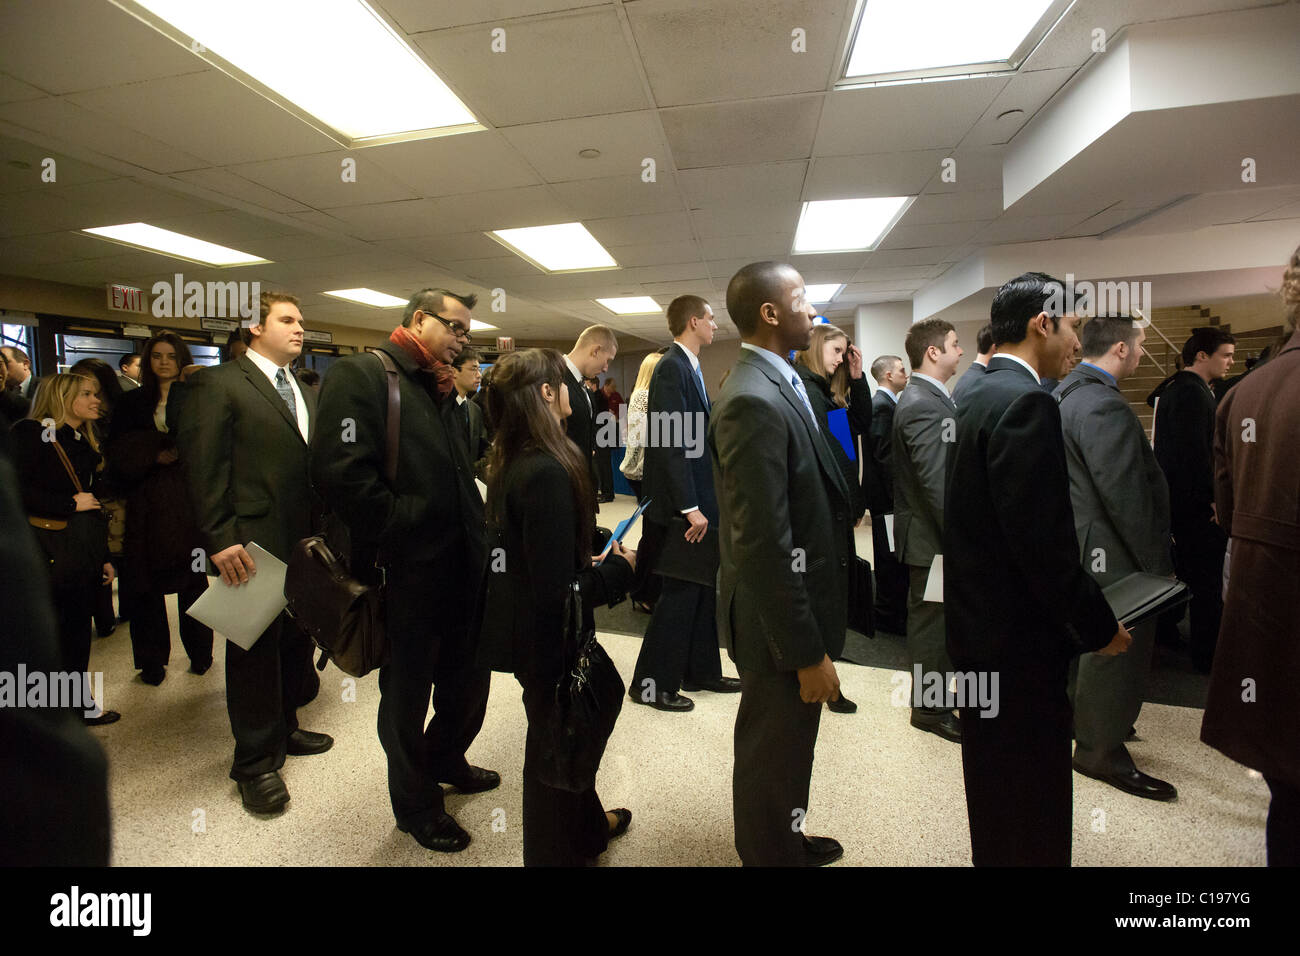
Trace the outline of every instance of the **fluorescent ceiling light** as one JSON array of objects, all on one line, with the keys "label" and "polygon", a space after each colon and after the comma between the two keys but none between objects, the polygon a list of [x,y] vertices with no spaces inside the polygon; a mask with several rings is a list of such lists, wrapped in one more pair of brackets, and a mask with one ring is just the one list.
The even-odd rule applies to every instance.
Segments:
[{"label": "fluorescent ceiling light", "polygon": [[580,222],[490,231],[488,235],[543,271],[555,273],[619,268],[618,264]]},{"label": "fluorescent ceiling light", "polygon": [[810,303],[829,303],[839,291],[843,288],[843,284],[831,283],[829,284],[810,284],[805,286],[805,300]]},{"label": "fluorescent ceiling light", "polygon": [[213,266],[232,266],[269,262],[266,259],[179,233],[159,228],[140,222],[90,228],[81,231],[125,245],[190,261]]},{"label": "fluorescent ceiling light", "polygon": [[490,330],[498,330],[498,327],[475,319],[471,319],[471,331]]},{"label": "fluorescent ceiling light", "polygon": [[804,204],[796,232],[793,253],[834,252],[868,250],[874,248],[900,218],[915,197],[884,197],[880,198],[850,199],[808,202]]},{"label": "fluorescent ceiling light", "polygon": [[355,288],[323,292],[323,294],[342,299],[374,307],[385,308],[401,307],[406,304],[406,300],[367,288]]},{"label": "fluorescent ceiling light", "polygon": [[315,119],[345,145],[370,145],[482,128],[470,111],[394,29],[364,0],[228,0],[217,3],[199,3],[192,0],[113,0],[118,5],[265,96],[284,105],[305,120]]},{"label": "fluorescent ceiling light", "polygon": [[626,315],[658,313],[663,311],[662,307],[655,302],[650,296],[632,296],[628,297],[601,298],[594,300],[600,305],[617,315]]},{"label": "fluorescent ceiling light", "polygon": [[[845,77],[880,77],[929,71],[952,73],[1013,69],[1037,42],[1068,4],[1056,0],[867,0],[852,40]],[[1055,16],[1048,18],[1049,9]]]}]

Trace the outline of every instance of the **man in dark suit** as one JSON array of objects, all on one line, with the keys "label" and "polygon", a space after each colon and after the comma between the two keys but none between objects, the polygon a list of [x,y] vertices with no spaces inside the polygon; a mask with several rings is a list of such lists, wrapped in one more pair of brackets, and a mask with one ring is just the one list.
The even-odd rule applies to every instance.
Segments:
[{"label": "man in dark suit", "polygon": [[122,357],[119,361],[119,368],[118,381],[124,392],[140,388],[141,358],[140,354],[130,354]]},{"label": "man in dark suit", "polygon": [[966,370],[953,387],[952,396],[954,403],[960,403],[963,399],[963,395],[974,385],[980,381],[987,372],[987,366],[995,348],[992,341],[991,324],[987,324],[977,333],[977,355],[971,366]]},{"label": "man in dark suit", "polygon": [[606,373],[610,362],[617,355],[617,341],[613,330],[605,326],[597,325],[586,328],[579,336],[573,348],[565,357],[565,383],[569,389],[571,413],[565,421],[566,434],[578,447],[588,462],[593,483],[593,495],[598,498],[599,480],[596,468],[595,455],[598,435],[603,441],[617,443],[617,422],[611,430],[608,422],[597,421],[597,410],[593,404],[591,393],[586,386],[586,379]]},{"label": "man in dark suit", "polygon": [[[1137,370],[1146,333],[1129,318],[1100,317],[1087,322],[1081,334],[1083,361],[1064,378],[1054,394],[1060,406],[1074,517],[1082,565],[1103,588],[1137,571],[1171,576],[1168,487],[1139,421],[1117,385]],[[1154,645],[1154,618],[1132,628],[1133,644],[1126,654],[1111,656],[1089,653],[1081,655],[1070,684],[1076,741],[1074,769],[1121,790],[1147,799],[1172,800],[1178,795],[1174,786],[1138,771],[1124,742],[1140,711]]]},{"label": "man in dark suit", "polygon": [[1027,273],[1006,283],[997,293],[990,313],[997,350],[985,379],[958,408],[956,441],[949,453],[943,532],[947,642],[952,662],[992,690],[988,700],[961,700],[962,752],[974,865],[1069,865],[1072,833],[1071,718],[1067,687],[1070,658],[1087,651],[1123,652],[1131,635],[1116,620],[1098,586],[1080,567],[1059,408],[1055,400],[1040,387],[1041,374],[1063,375],[1076,343],[1077,318],[1055,314],[1065,285],[1042,273]]},{"label": "man in dark suit", "polygon": [[29,406],[34,399],[39,381],[33,373],[30,357],[24,351],[12,346],[0,347],[0,359],[7,364],[7,378],[6,387],[16,391]]},{"label": "man in dark suit", "polygon": [[[945,320],[932,318],[911,325],[904,346],[913,370],[909,382],[899,399],[894,419],[893,442],[895,534],[898,556],[908,572],[907,643],[912,662],[922,675],[947,674],[953,670],[947,651],[943,604],[923,598],[935,556],[941,553],[947,452],[955,436],[956,407],[945,388],[962,354],[954,327]],[[912,726],[952,741],[960,741],[960,725],[951,708],[922,702],[920,685],[914,688],[910,721]]]},{"label": "man in dark suit", "polygon": [[1195,330],[1182,348],[1183,370],[1174,375],[1163,389],[1156,404],[1154,427],[1154,454],[1169,484],[1175,567],[1179,578],[1188,584],[1193,594],[1188,608],[1192,664],[1203,673],[1210,672],[1222,616],[1222,569],[1227,540],[1214,512],[1212,439],[1217,405],[1211,384],[1224,378],[1234,363],[1235,337],[1221,329],[1210,327]]},{"label": "man in dark suit", "polygon": [[[286,563],[296,543],[313,532],[314,512],[307,465],[307,445],[315,424],[315,392],[299,387],[289,365],[302,352],[303,326],[297,298],[283,293],[262,293],[258,324],[251,327],[252,343],[248,352],[236,361],[202,370],[190,378],[190,394],[176,427],[199,529],[208,544],[208,558],[227,587],[245,583],[256,569],[244,546],[252,541]],[[312,643],[281,613],[248,651],[228,641],[226,651],[226,700],[236,747],[230,776],[237,781],[245,808],[253,812],[274,812],[283,808],[290,796],[278,772],[288,755],[320,754],[332,747],[332,737],[300,729],[295,709],[313,699],[320,686],[312,665]]]},{"label": "man in dark suit", "polygon": [[685,295],[675,298],[667,310],[668,325],[675,341],[656,367],[650,384],[647,408],[648,442],[645,450],[644,495],[651,499],[643,519],[658,526],[657,537],[665,543],[653,569],[662,576],[662,591],[652,613],[629,689],[631,700],[667,711],[690,711],[694,702],[678,692],[685,685],[687,689],[739,693],[740,680],[722,676],[715,618],[716,593],[714,584],[718,565],[718,511],[711,464],[704,448],[710,406],[699,365],[699,350],[712,343],[716,327],[711,306],[700,296]]},{"label": "man in dark suit", "polygon": [[824,865],[842,856],[842,846],[830,838],[803,835],[821,704],[839,697],[839,680],[831,659],[842,653],[847,619],[848,562],[852,555],[851,492],[818,424],[801,380],[784,356],[810,346],[814,309],[806,300],[803,277],[789,264],[761,262],[743,267],[729,282],[726,306],[742,337],[742,352],[713,407],[708,435],[719,502],[721,559],[717,617],[720,636],[739,671],[742,689],[736,724],[733,793],[736,848],[745,865]]},{"label": "man in dark suit", "polygon": [[[471,837],[445,809],[442,782],[469,793],[493,789],[501,783],[498,773],[469,765],[465,754],[484,723],[491,672],[475,663],[477,633],[470,611],[486,565],[486,532],[482,498],[475,485],[466,446],[457,435],[453,363],[469,336],[474,297],[431,287],[415,293],[405,308],[403,322],[378,349],[395,365],[400,401],[396,475],[391,482],[386,475],[389,376],[379,356],[362,353],[334,363],[322,388],[320,424],[311,447],[311,477],[331,510],[350,530],[353,572],[373,579],[384,576],[389,659],[380,669],[379,737],[387,756],[389,791],[397,826],[431,851],[456,852],[468,846]],[[435,714],[426,728],[431,689]]]},{"label": "man in dark suit", "polygon": [[467,347],[456,356],[454,367],[455,409],[449,409],[456,420],[457,431],[463,441],[476,478],[482,479],[490,443],[486,433],[482,408],[472,400],[477,393],[482,379],[480,354],[473,348]]},{"label": "man in dark suit", "polygon": [[874,568],[876,583],[875,620],[878,629],[901,635],[906,634],[908,573],[890,545],[888,522],[892,522],[895,509],[893,463],[893,423],[898,397],[904,390],[908,377],[901,357],[883,354],[872,363],[871,373],[879,385],[872,400],[872,413],[869,436],[869,459],[865,467],[867,504],[872,520]]}]

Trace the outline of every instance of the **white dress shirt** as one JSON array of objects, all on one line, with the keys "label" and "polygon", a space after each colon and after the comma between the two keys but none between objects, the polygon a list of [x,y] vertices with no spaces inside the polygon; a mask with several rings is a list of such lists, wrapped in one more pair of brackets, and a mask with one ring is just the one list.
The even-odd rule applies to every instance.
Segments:
[{"label": "white dress shirt", "polygon": [[[295,406],[298,429],[304,441],[308,441],[309,427],[308,414],[303,396],[295,375],[287,365],[282,368],[295,397]],[[276,366],[270,359],[250,347],[245,354],[250,361],[266,375],[274,389],[276,386],[276,376],[281,367]]]},{"label": "white dress shirt", "polygon": [[1028,362],[1016,355],[1004,352],[998,352],[997,356],[1015,361],[1025,367],[1033,375],[1035,382],[1041,385],[1041,379],[1036,370]]}]

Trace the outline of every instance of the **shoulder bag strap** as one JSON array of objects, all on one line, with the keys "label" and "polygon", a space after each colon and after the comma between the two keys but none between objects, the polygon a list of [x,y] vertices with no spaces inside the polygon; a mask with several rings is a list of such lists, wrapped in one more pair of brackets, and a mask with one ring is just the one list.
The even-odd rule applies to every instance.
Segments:
[{"label": "shoulder bag strap", "polygon": [[65,452],[61,447],[57,440],[51,442],[63,465],[76,489],[77,493],[83,493],[84,490],[78,477]]},{"label": "shoulder bag strap", "polygon": [[1103,383],[1095,379],[1079,379],[1072,383],[1063,390],[1057,399],[1059,406],[1072,393],[1079,388],[1088,385],[1102,385]]},{"label": "shoulder bag strap", "polygon": [[394,483],[397,474],[400,428],[400,387],[398,371],[390,356],[385,352],[378,349],[373,353],[377,355],[386,373],[387,381],[386,441],[385,472],[390,484]]}]

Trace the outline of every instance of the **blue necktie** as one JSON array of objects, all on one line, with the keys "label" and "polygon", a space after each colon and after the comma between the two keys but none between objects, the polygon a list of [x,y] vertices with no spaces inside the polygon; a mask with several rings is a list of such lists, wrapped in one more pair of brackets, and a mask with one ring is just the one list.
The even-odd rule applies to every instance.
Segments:
[{"label": "blue necktie", "polygon": [[815,428],[820,429],[816,416],[811,404],[805,388],[798,374],[792,374],[791,384],[795,389],[806,408],[813,422]]},{"label": "blue necktie", "polygon": [[700,394],[705,405],[707,411],[711,406],[707,395],[707,391],[703,380],[700,368],[696,367],[694,370],[696,380],[698,384]]},{"label": "blue necktie", "polygon": [[284,369],[280,367],[277,371],[275,379],[275,388],[288,407],[291,419],[292,418],[296,424],[296,402],[293,390],[288,381]]}]

